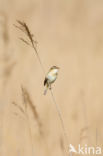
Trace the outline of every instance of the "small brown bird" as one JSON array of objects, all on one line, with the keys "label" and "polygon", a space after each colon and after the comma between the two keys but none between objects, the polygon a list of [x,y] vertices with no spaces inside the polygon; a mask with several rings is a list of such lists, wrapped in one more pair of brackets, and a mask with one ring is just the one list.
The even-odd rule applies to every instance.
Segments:
[{"label": "small brown bird", "polygon": [[57,78],[59,69],[59,67],[53,66],[52,66],[46,76],[44,82],[44,86],[46,86],[46,88],[44,92],[44,95],[46,95],[48,88],[51,89],[51,84],[54,83]]}]

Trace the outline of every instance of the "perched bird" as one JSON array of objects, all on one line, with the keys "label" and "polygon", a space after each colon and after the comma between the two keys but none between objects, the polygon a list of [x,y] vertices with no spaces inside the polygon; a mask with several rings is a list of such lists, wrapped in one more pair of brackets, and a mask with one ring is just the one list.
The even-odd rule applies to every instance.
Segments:
[{"label": "perched bird", "polygon": [[57,79],[59,68],[60,67],[52,66],[46,76],[44,82],[44,86],[46,86],[46,88],[44,92],[44,95],[46,95],[48,89],[51,89],[51,84],[55,82],[54,81]]}]

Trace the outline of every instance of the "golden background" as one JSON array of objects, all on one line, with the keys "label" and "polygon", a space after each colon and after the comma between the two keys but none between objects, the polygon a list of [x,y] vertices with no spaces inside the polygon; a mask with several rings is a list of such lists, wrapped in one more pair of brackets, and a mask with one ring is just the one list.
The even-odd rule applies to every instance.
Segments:
[{"label": "golden background", "polygon": [[[53,86],[53,92],[57,103],[61,110],[67,134],[68,134],[69,142],[77,148],[79,142],[82,146],[85,142],[88,146],[101,146],[103,142],[103,84],[103,0],[32,0],[0,0],[0,156],[60,156],[65,155],[65,149],[64,151],[65,142],[61,125],[57,112],[50,93],[49,91],[46,96],[43,95],[44,89],[43,83],[44,79],[44,76],[37,58],[33,49],[19,40],[19,37],[24,37],[24,34],[15,28],[12,24],[17,24],[16,20],[25,21],[38,42],[37,49],[43,64],[46,72],[52,65],[56,65],[60,67],[59,77]],[[22,91],[21,85],[27,93],[26,101],[27,105],[26,112],[24,111],[25,101],[23,101],[24,95]]]}]

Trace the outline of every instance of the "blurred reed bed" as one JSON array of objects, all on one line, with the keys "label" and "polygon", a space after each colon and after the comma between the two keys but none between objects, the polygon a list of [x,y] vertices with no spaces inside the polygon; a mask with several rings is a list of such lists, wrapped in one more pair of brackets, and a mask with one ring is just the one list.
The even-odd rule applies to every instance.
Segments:
[{"label": "blurred reed bed", "polygon": [[2,67],[1,71],[2,71],[0,74],[2,78],[3,83],[2,83],[4,87],[6,85],[9,79],[16,64],[16,62],[13,57],[13,53],[12,53],[10,48],[11,44],[10,43],[9,28],[9,19],[7,15],[8,14],[3,13],[5,12],[0,12],[0,37],[1,47],[0,60],[2,63]]}]

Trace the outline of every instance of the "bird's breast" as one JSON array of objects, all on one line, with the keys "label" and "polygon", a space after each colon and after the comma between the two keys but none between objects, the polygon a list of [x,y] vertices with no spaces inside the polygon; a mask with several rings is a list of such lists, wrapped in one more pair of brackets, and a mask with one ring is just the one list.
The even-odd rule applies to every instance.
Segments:
[{"label": "bird's breast", "polygon": [[47,78],[50,82],[54,82],[56,80],[57,76],[56,74],[48,74]]}]

